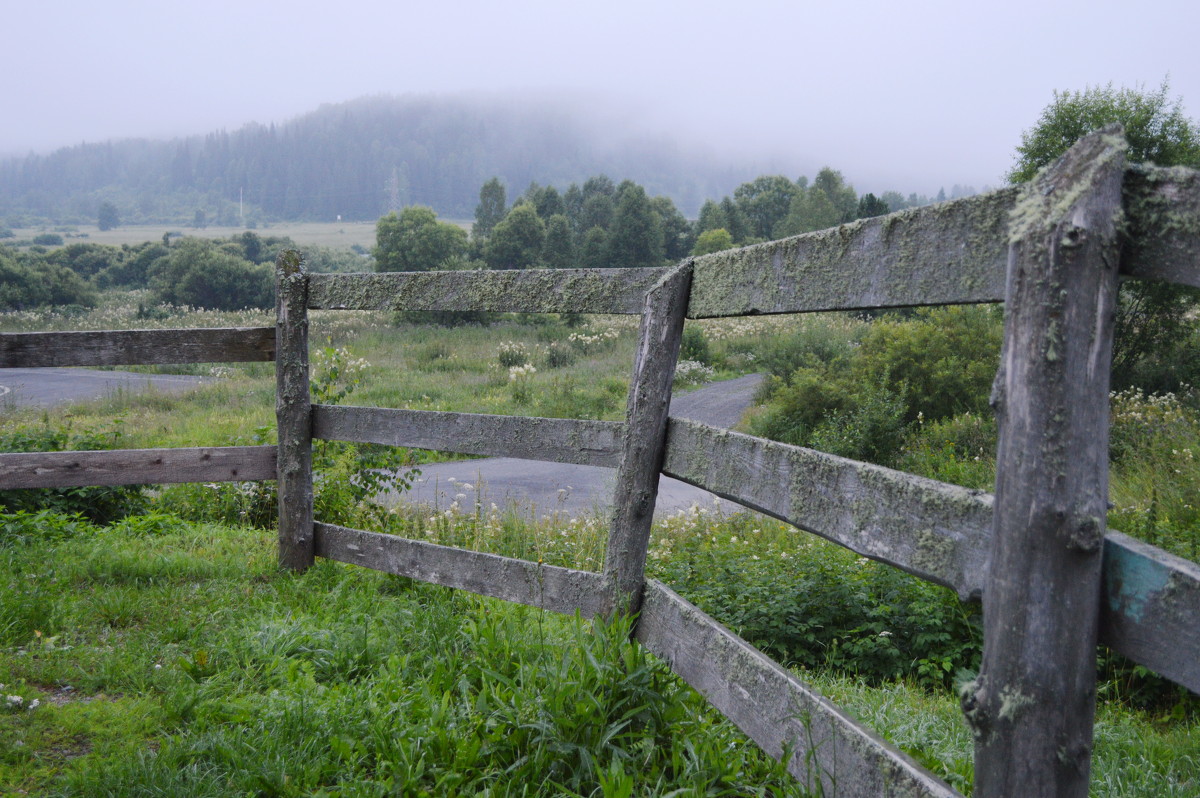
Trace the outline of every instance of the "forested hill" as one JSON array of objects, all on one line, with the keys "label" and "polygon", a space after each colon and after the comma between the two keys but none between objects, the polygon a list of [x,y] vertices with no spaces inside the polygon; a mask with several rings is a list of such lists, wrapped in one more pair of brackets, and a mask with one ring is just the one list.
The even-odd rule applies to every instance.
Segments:
[{"label": "forested hill", "polygon": [[442,98],[374,97],[328,106],[280,125],[250,124],[239,129],[168,141],[127,140],[81,145],[0,163],[0,214],[9,218],[32,217],[60,221],[94,221],[100,201],[114,202],[125,222],[190,220],[201,209],[210,222],[236,224],[240,191],[248,218],[373,220],[389,210],[411,204],[429,205],[444,216],[470,218],[478,201],[479,186],[494,175],[518,191],[533,181],[558,186],[603,173],[640,182],[650,193],[671,196],[685,213],[695,213],[705,198],[720,196],[751,175],[751,168],[734,170],[665,142],[619,140],[596,133],[590,122],[555,105]]}]

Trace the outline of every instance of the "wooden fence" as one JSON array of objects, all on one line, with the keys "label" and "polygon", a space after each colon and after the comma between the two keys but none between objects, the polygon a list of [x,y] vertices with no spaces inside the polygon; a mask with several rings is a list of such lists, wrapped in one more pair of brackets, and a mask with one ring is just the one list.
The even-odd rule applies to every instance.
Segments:
[{"label": "wooden fence", "polygon": [[[983,598],[985,635],[982,672],[963,694],[964,712],[976,738],[976,796],[1086,796],[1090,767],[1098,642],[1200,693],[1200,566],[1106,530],[1108,381],[1115,292],[1120,278],[1155,279],[1200,287],[1200,171],[1125,165],[1122,133],[1116,127],[1091,135],[1027,185],[690,260],[668,269],[306,275],[297,252],[281,254],[277,269],[277,328],[247,330],[22,334],[0,335],[0,367],[276,359],[279,447],[0,455],[0,488],[278,478],[280,563],[300,570],[320,556],[563,613],[639,612],[634,636],[774,757],[790,751],[789,769],[803,784],[837,796],[954,796],[954,790],[643,570],[659,474],[667,474],[953,590],[965,599]],[[685,318],[1006,301],[1005,339],[994,395],[1000,428],[995,496],[668,416],[670,389]],[[310,404],[306,313],[311,309],[466,310],[642,314],[625,423],[525,418]],[[616,467],[618,477],[606,559],[601,573],[573,570],[326,524],[312,518],[312,439],[355,441]]]}]

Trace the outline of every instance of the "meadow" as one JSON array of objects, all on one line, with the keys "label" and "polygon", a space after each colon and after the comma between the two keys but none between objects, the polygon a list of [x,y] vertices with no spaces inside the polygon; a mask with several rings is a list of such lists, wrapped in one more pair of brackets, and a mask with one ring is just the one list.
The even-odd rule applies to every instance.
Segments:
[{"label": "meadow", "polygon": [[[210,239],[229,239],[243,233],[247,228],[243,226],[223,226],[211,225],[201,228],[179,225],[123,225],[107,230],[100,230],[98,226],[83,224],[48,228],[12,228],[15,241],[31,241],[37,235],[54,231],[63,236],[65,244],[90,243],[117,246],[127,245],[134,246],[149,241],[160,241],[165,234],[189,236]],[[253,230],[261,236],[287,236],[301,247],[314,245],[339,249],[351,249],[357,246],[369,251],[376,243],[376,223],[372,221],[334,221],[330,222],[278,222],[260,225]],[[446,220],[469,231],[471,224],[470,220],[455,220]]]},{"label": "meadow", "polygon": [[[627,628],[555,616],[323,560],[303,575],[281,574],[274,566],[271,486],[187,485],[124,494],[80,493],[17,508],[12,496],[0,500],[0,731],[0,792],[6,795],[799,795],[792,781],[651,657],[627,642]],[[655,524],[647,570],[783,663],[961,790],[970,792],[972,743],[953,688],[978,665],[979,610],[948,593],[764,517],[697,507]],[[437,327],[386,313],[315,314],[311,338],[315,392],[322,402],[616,420],[623,414],[636,320],[619,317],[500,316],[489,326]],[[988,486],[994,431],[971,410],[908,412],[905,397],[841,404],[807,427],[782,424],[789,401],[813,400],[822,363],[873,381],[873,363],[839,357],[888,358],[885,371],[897,371],[911,338],[933,347],[924,331],[897,325],[884,346],[870,337],[897,321],[813,315],[688,323],[681,370],[699,381],[761,370],[772,376],[744,427],[817,438],[830,449],[873,450],[886,463],[973,487]],[[220,379],[182,398],[128,393],[52,412],[5,410],[0,448],[85,440],[97,446],[215,445],[272,440],[274,380],[270,365],[216,364],[203,371]],[[338,444],[322,449],[318,515],[325,520],[577,568],[598,569],[605,541],[604,518],[556,515],[537,523],[516,510],[463,500],[438,508],[375,505],[364,491],[344,490],[384,454]],[[1200,427],[1192,396],[1125,393],[1113,396],[1114,509],[1109,523],[1194,558],[1196,526],[1190,505],[1200,473],[1192,463]],[[1092,794],[1106,796],[1184,795],[1200,793],[1196,700],[1105,652]],[[144,296],[108,294],[99,309],[82,314],[0,313],[0,330],[273,324],[268,314],[158,310],[146,319]],[[932,317],[940,330],[991,328],[998,320],[981,309],[968,318]],[[391,451],[407,468],[445,455]],[[950,363],[943,380],[968,372]]]}]

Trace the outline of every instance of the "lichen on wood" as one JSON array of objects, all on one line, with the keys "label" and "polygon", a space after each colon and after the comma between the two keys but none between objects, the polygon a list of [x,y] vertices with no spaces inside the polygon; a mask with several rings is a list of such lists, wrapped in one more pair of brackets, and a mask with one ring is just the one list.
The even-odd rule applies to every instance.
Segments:
[{"label": "lichen on wood", "polygon": [[862,554],[955,590],[964,599],[979,598],[983,589],[992,511],[990,495],[838,456],[722,430],[675,417],[670,421],[663,473],[802,528]]},{"label": "lichen on wood", "polygon": [[993,302],[1003,300],[1008,215],[1018,190],[1004,190],[855,222],[834,228],[697,258],[689,318],[754,314],[838,310],[930,304]]},{"label": "lichen on wood", "polygon": [[437,311],[575,312],[580,313],[637,314],[641,312],[643,295],[666,272],[657,268],[637,269],[566,269],[340,274],[311,275],[308,302],[310,309]]}]

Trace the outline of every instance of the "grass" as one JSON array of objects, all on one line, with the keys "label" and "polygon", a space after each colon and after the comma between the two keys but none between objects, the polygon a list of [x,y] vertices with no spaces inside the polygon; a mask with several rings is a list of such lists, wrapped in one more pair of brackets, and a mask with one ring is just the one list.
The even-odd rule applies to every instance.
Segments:
[{"label": "grass", "polygon": [[[315,245],[349,249],[356,244],[368,249],[375,245],[375,222],[289,222],[260,226],[253,231],[262,236],[288,236],[301,246]],[[160,241],[165,233],[182,233],[188,236],[218,239],[241,234],[246,228],[238,226],[210,226],[199,229],[181,225],[122,225],[104,232],[94,225],[78,225],[71,231],[62,233],[66,244],[86,242],[115,246],[140,244],[147,241]],[[18,240],[32,239],[35,235],[48,231],[40,228],[14,228],[13,232]]]},{"label": "grass", "polygon": [[[168,520],[64,533],[61,541],[0,543],[0,681],[35,710],[0,712],[0,790],[82,795],[288,795],[485,794],[609,795],[792,794],[789,780],[655,663],[624,643],[624,633],[325,562],[299,578],[275,572],[269,532]],[[657,525],[648,569],[773,655],[808,667],[804,676],[961,790],[969,783],[971,742],[952,693],[943,686],[971,650],[968,616],[937,593],[913,592],[903,576],[754,515],[723,519],[695,511]],[[311,335],[315,382],[347,403],[459,411],[620,419],[636,330],[632,318],[596,317],[580,330],[552,318],[505,318],[490,327],[435,328],[394,322],[386,313],[314,313]],[[1114,400],[1114,514],[1131,532],[1195,558],[1196,527],[1191,505],[1200,425],[1184,398],[1132,396]],[[122,394],[64,411],[80,429],[120,421],[126,446],[217,445],[272,435],[274,382],[270,364],[216,366],[220,379],[184,398]],[[1098,715],[1093,795],[1197,794],[1196,720],[1185,702],[1138,710],[1109,682]],[[603,558],[603,523],[594,518],[555,518],[533,525],[500,509],[468,506],[440,511],[402,510],[369,517],[379,528],[423,539],[595,570]],[[855,334],[862,321],[791,317],[689,323],[689,358],[728,377],[793,353],[760,345],[782,332],[815,340]],[[905,466],[973,486],[988,484],[993,466],[976,445],[991,433],[976,420],[957,418],[925,426],[906,448]],[[110,298],[90,315],[0,314],[0,329],[270,325],[265,314],[193,314],[136,320],[136,295]],[[192,494],[159,494],[179,511],[211,499],[199,485]],[[41,423],[39,411],[8,413],[0,428]]]},{"label": "grass", "polygon": [[52,795],[799,795],[790,778],[628,638],[628,625],[608,626],[563,618],[323,560],[301,577],[276,571],[270,533],[216,526],[173,523],[139,536],[119,528],[89,531],[53,545],[34,542],[0,548],[0,584],[7,593],[36,588],[52,609],[36,635],[0,645],[0,684],[33,708],[0,712],[0,793]]}]

